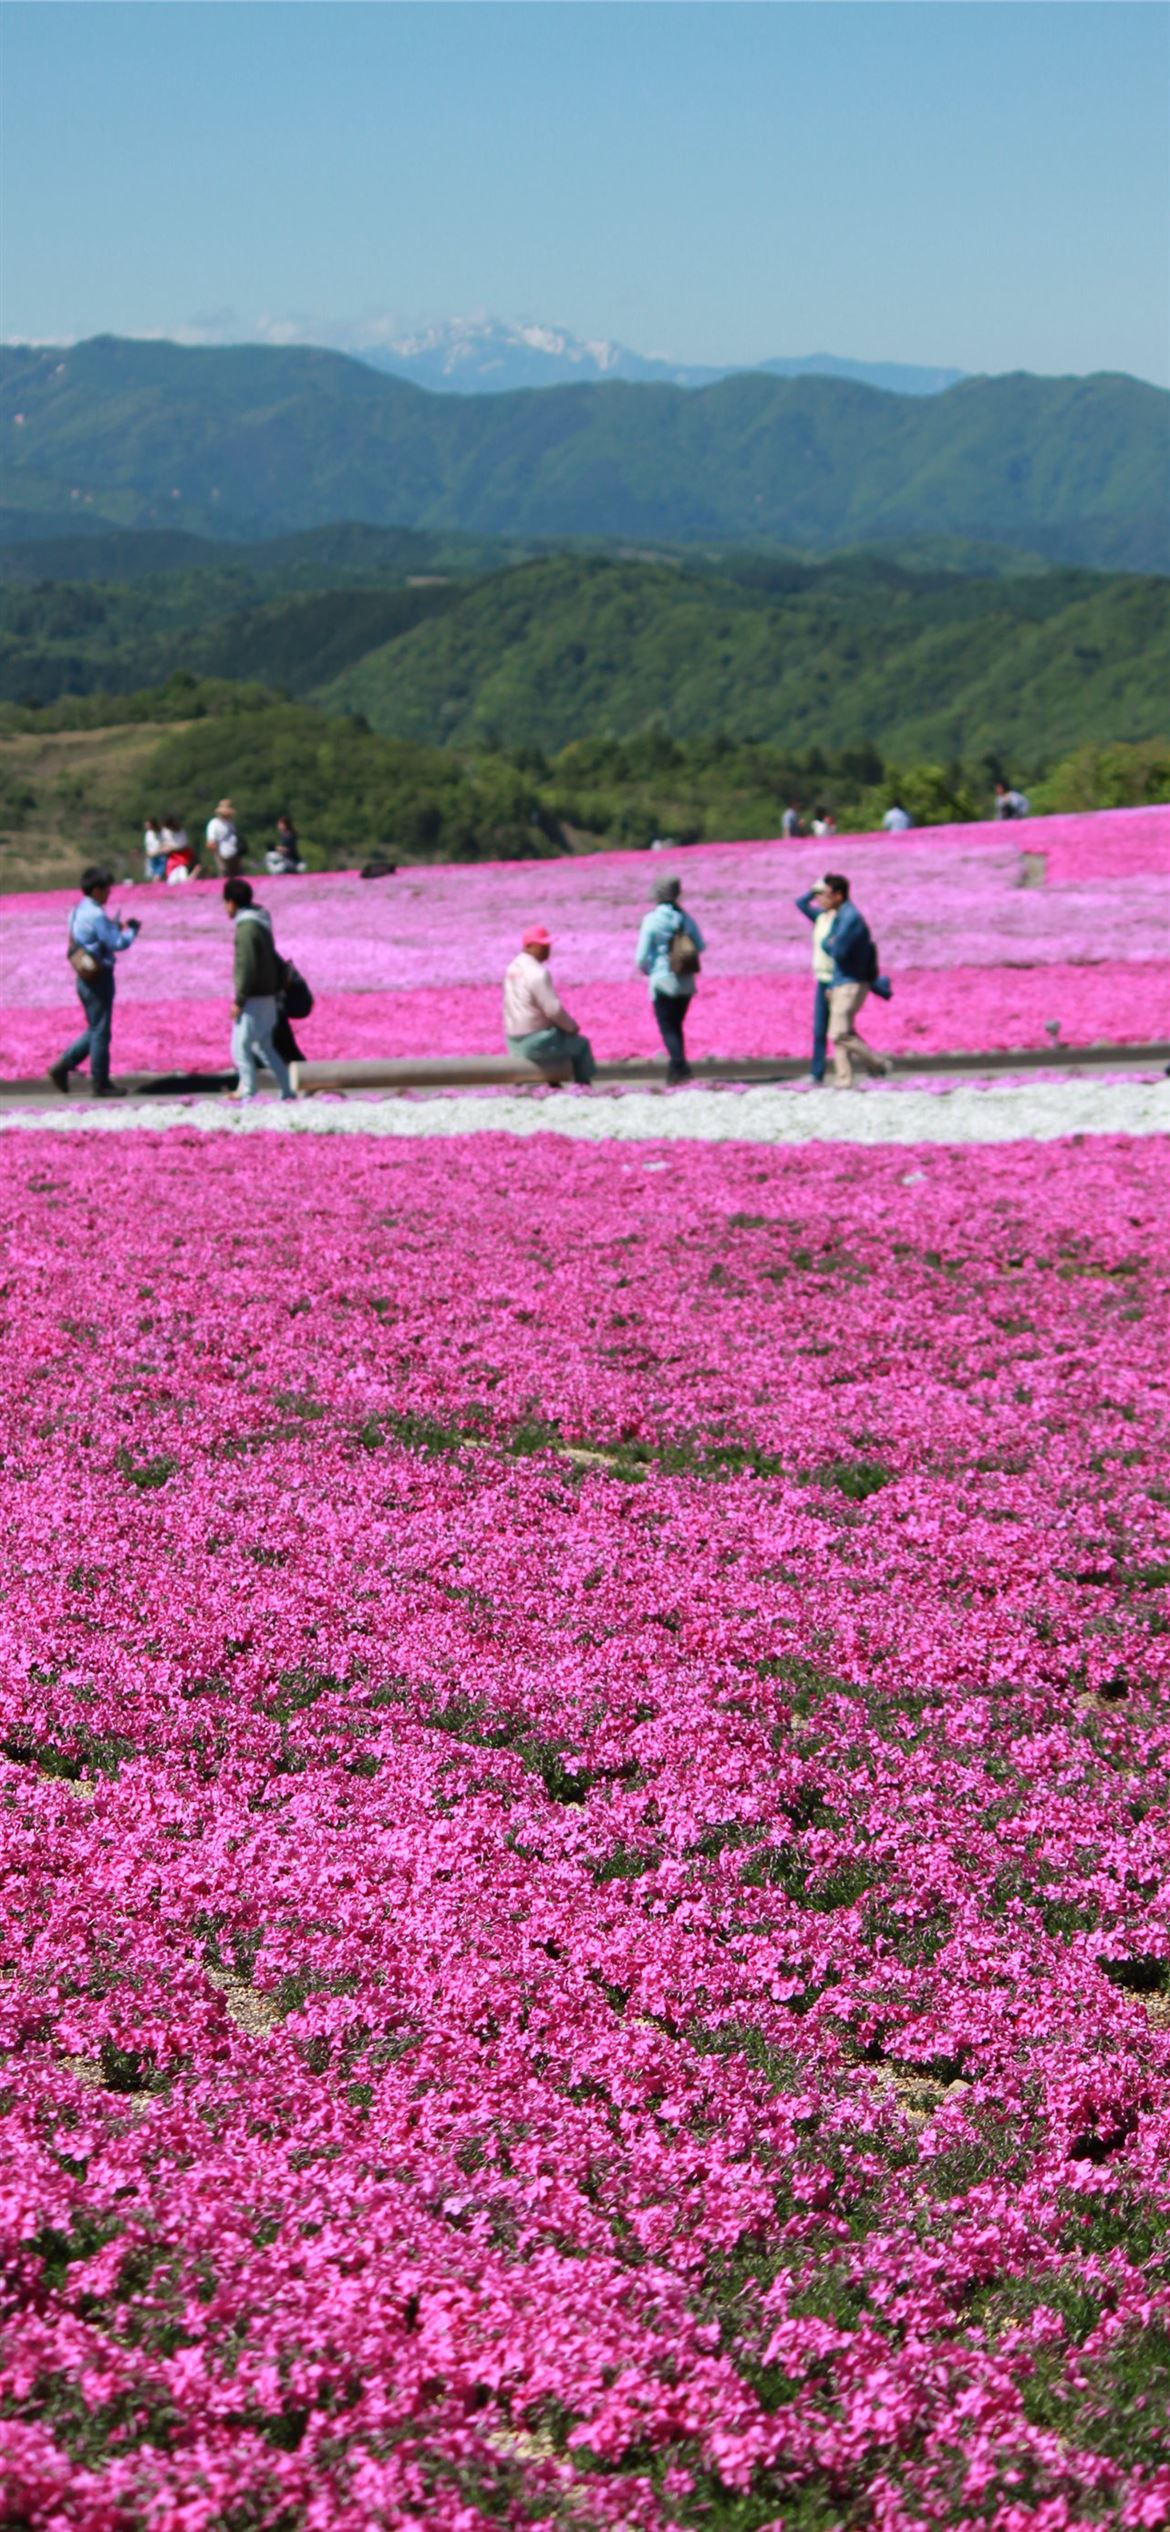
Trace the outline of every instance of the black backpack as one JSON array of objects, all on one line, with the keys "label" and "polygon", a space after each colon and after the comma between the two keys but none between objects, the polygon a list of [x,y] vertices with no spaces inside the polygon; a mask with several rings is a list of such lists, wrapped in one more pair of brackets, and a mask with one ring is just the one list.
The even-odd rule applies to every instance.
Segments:
[{"label": "black backpack", "polygon": [[283,962],[284,973],[279,998],[286,1017],[291,1021],[304,1021],[310,1016],[314,1005],[314,997],[310,987],[291,958]]}]

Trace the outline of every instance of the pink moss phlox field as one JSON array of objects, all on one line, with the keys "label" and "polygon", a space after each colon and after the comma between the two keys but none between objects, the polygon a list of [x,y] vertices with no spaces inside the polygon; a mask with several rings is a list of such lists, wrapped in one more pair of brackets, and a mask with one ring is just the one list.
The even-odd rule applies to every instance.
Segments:
[{"label": "pink moss phlox field", "polygon": [[[893,1054],[1045,1047],[1050,1022],[1062,1044],[1132,1044],[1170,1038],[1170,968],[1163,962],[1026,968],[922,970],[898,974],[893,1002],[868,1002],[863,1026],[871,1041]],[[296,1035],[307,1057],[397,1057],[418,1054],[500,1051],[500,987],[484,984],[395,991],[324,992]],[[806,977],[775,974],[706,978],[691,1012],[687,1043],[692,1057],[806,1057],[811,1039],[811,990]],[[226,990],[218,999],[144,1003],[120,994],[115,1019],[117,1064],[121,1071],[223,1067],[229,1059],[230,1015]],[[661,1053],[645,986],[636,977],[625,983],[564,984],[575,1017],[607,1061]],[[20,1077],[46,1069],[77,1029],[77,1004],[63,997],[58,1004],[0,1012],[0,1073]]]},{"label": "pink moss phlox field", "polygon": [[[1046,1022],[1057,1019],[1065,1042],[1143,1041],[1170,1028],[1162,939],[1170,852],[1170,811],[1149,809],[1030,821],[1025,825],[933,829],[895,840],[883,837],[691,847],[674,861],[709,943],[690,1033],[695,1054],[802,1054],[809,1034],[810,930],[793,905],[828,857],[846,869],[896,986],[894,1003],[869,1010],[874,1038],[893,1053],[1043,1045]],[[661,856],[625,852],[544,863],[405,869],[388,881],[364,883],[352,874],[257,882],[285,948],[312,981],[319,1005],[302,1033],[307,1054],[319,1056],[489,1050],[500,1044],[499,979],[526,922],[541,917],[555,932],[555,975],[603,1060],[660,1051],[644,985],[632,967],[638,920],[665,865]],[[123,1068],[226,1061],[232,948],[217,884],[176,889],[124,889],[119,899],[145,919],[142,938],[120,966],[114,1059]],[[69,898],[61,893],[10,900],[4,928],[0,1071],[33,1074],[54,1060],[77,1019],[63,948]],[[1021,885],[1024,851],[1043,872],[1042,884]]]},{"label": "pink moss phlox field", "polygon": [[3,1720],[5,2381],[0,2521],[50,2532],[365,2532],[370,2525],[795,2528],[1162,2526],[1170,2515],[1170,1936],[1164,1155],[1142,1142],[885,1152],[375,1142],[230,1144],[180,1132],[96,1141],[24,1134],[5,1143]]}]

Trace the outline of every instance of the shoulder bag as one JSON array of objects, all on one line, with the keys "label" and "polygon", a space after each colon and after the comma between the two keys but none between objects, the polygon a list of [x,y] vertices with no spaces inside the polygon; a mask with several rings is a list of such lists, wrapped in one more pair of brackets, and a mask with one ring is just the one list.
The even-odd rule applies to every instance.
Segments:
[{"label": "shoulder bag", "polygon": [[72,917],[69,929],[68,961],[75,974],[82,982],[96,982],[102,971],[101,963],[91,951],[74,939]]}]

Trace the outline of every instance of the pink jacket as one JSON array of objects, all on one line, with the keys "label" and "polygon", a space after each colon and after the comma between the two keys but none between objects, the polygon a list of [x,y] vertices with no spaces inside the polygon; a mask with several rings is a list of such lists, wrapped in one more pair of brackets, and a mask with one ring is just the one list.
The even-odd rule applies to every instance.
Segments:
[{"label": "pink jacket", "polygon": [[503,985],[503,1024],[506,1037],[524,1037],[550,1027],[559,1027],[573,1033],[576,1026],[561,1004],[546,965],[529,952],[521,951],[506,969]]}]

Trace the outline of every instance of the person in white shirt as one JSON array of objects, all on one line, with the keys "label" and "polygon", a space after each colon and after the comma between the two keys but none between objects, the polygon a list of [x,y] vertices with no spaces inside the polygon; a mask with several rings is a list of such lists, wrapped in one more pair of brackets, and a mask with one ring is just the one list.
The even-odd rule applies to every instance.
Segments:
[{"label": "person in white shirt", "polygon": [[509,1053],[539,1065],[570,1063],[575,1083],[586,1087],[594,1077],[594,1058],[589,1040],[581,1034],[560,1001],[547,968],[552,946],[548,932],[541,926],[530,926],[523,935],[521,952],[509,964],[503,982],[503,1026]]},{"label": "person in white shirt", "polygon": [[144,876],[147,881],[161,880],[165,877],[166,861],[166,848],[158,821],[153,818],[146,818],[143,841],[144,865]]},{"label": "person in white shirt", "polygon": [[819,808],[811,823],[811,833],[814,838],[835,838],[837,831],[835,819],[831,813],[823,808]]},{"label": "person in white shirt", "polygon": [[1030,816],[1030,800],[1017,789],[1009,787],[1000,780],[995,786],[994,816],[996,820],[1016,820]]},{"label": "person in white shirt", "polygon": [[882,820],[883,829],[889,834],[899,834],[911,830],[913,821],[899,802],[895,801],[890,806]]},{"label": "person in white shirt", "polygon": [[234,806],[230,798],[223,798],[218,804],[216,812],[207,824],[206,837],[208,848],[215,854],[221,876],[225,879],[238,876],[242,867],[241,847],[236,829]]}]

